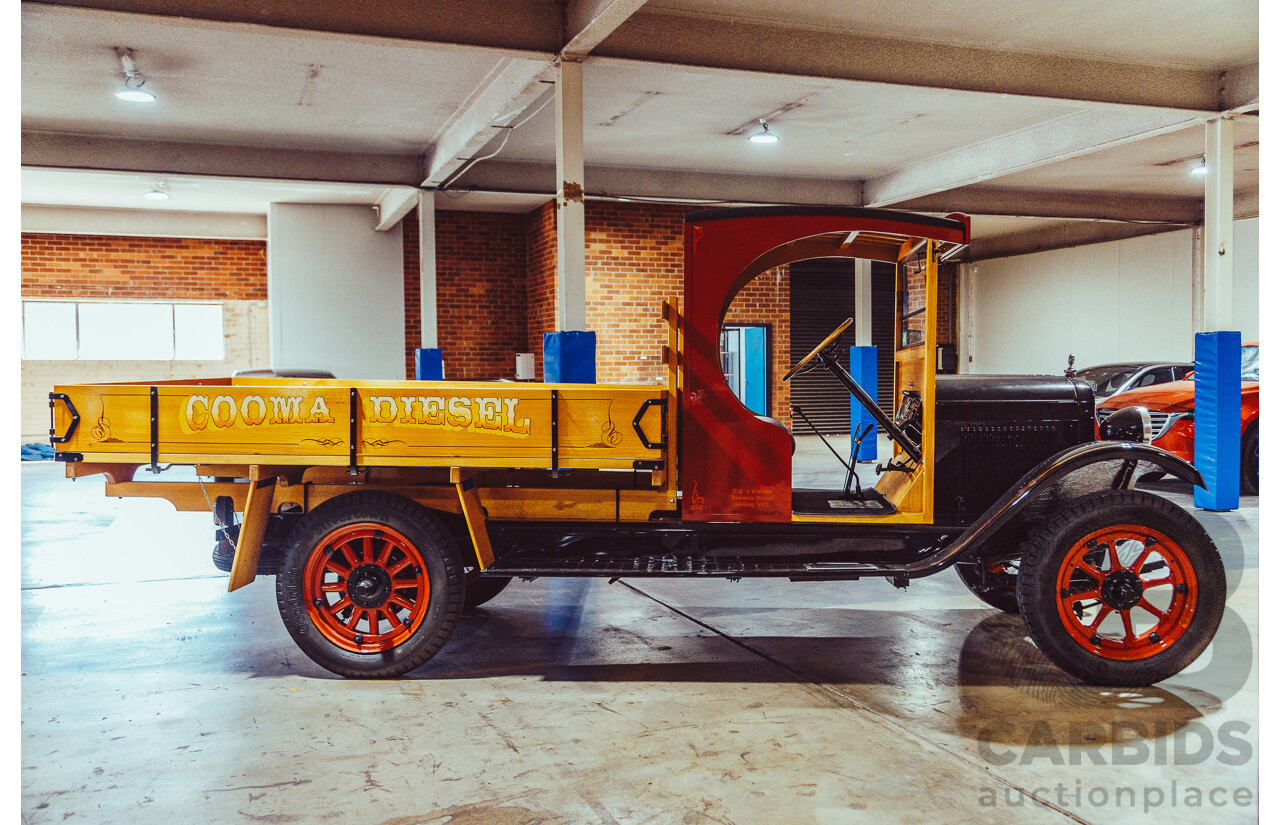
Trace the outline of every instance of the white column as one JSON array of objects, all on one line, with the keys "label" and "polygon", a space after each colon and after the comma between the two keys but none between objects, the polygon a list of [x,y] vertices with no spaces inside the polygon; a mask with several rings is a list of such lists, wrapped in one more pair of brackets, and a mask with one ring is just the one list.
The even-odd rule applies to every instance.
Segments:
[{"label": "white column", "polygon": [[974,337],[974,317],[976,278],[978,268],[977,264],[961,263],[957,266],[956,289],[956,317],[957,325],[956,332],[957,344],[958,374],[971,374],[975,354]]},{"label": "white column", "polygon": [[438,333],[436,279],[435,194],[433,190],[419,192],[417,208],[419,236],[420,280],[421,348],[438,348]]},{"label": "white column", "polygon": [[872,262],[867,259],[855,259],[855,303],[854,346],[872,346]]},{"label": "white column", "polygon": [[557,298],[559,330],[586,330],[585,269],[585,214],[583,196],[583,124],[582,63],[564,57],[556,65],[556,161],[558,186],[556,198],[557,204]]},{"label": "white column", "polygon": [[376,214],[369,206],[273,203],[268,206],[268,299],[271,367],[278,369],[327,369],[340,379],[402,380],[404,375],[405,340],[404,325],[404,271],[402,223],[384,232],[376,231]]},{"label": "white column", "polygon": [[1235,330],[1233,306],[1234,281],[1233,224],[1233,122],[1225,117],[1206,123],[1206,154],[1204,260],[1203,277],[1204,291],[1202,304],[1203,318],[1203,331]]}]

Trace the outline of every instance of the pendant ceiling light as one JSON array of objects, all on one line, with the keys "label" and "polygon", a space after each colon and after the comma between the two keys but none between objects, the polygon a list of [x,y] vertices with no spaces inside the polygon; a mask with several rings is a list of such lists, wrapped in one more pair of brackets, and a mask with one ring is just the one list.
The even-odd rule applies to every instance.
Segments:
[{"label": "pendant ceiling light", "polygon": [[754,143],[763,144],[774,144],[779,141],[779,137],[774,133],[770,131],[766,119],[760,118],[761,130],[750,135],[749,140]]},{"label": "pendant ceiling light", "polygon": [[147,77],[137,70],[132,59],[132,50],[125,48],[120,48],[116,50],[120,59],[124,75],[123,84],[114,92],[117,98],[128,102],[141,103],[147,103],[155,101],[156,97],[151,91],[144,88],[147,81]]}]

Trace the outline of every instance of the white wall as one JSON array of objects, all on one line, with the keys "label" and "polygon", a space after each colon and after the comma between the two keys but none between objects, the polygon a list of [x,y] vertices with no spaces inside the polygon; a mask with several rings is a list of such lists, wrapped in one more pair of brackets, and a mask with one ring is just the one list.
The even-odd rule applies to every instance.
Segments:
[{"label": "white wall", "polygon": [[403,380],[405,357],[402,233],[400,225],[386,232],[375,232],[375,210],[365,206],[270,204],[268,214],[268,290],[271,319],[271,359],[273,369],[327,369],[339,378]]},{"label": "white wall", "polygon": [[[959,316],[972,320],[970,373],[1059,373],[1066,367],[1068,354],[1075,354],[1077,367],[1127,360],[1193,360],[1192,276],[1193,236],[1189,230],[979,262],[972,277],[972,307]],[[1258,219],[1236,222],[1235,279],[1236,321],[1245,341],[1258,338]]]}]

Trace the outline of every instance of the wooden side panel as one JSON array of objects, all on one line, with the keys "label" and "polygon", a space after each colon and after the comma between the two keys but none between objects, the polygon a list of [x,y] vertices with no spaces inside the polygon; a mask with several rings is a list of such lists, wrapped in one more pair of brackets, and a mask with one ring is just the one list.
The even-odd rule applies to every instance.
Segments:
[{"label": "wooden side panel", "polygon": [[[354,430],[354,458],[359,466],[454,466],[552,468],[554,443],[556,468],[632,469],[635,461],[663,460],[663,450],[646,448],[631,425],[645,400],[665,398],[666,388],[604,385],[536,385],[394,382],[373,385],[353,381],[354,389],[343,382],[274,379],[272,384],[236,381],[235,385],[157,385],[157,461],[168,463],[351,465]],[[149,463],[151,458],[150,384],[69,386],[56,388],[71,395],[83,422],[62,451],[81,453],[86,461]],[[645,424],[652,441],[660,440],[654,412],[654,424]],[[70,424],[63,407],[61,430]]]}]

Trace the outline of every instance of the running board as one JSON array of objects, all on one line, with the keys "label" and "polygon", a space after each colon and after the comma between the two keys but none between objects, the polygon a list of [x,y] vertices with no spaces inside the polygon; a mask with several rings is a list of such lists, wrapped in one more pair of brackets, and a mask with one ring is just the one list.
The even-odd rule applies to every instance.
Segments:
[{"label": "running board", "polygon": [[733,578],[756,577],[784,577],[796,579],[855,579],[865,575],[885,575],[877,565],[851,562],[806,562],[798,560],[767,560],[738,557],[715,557],[691,555],[649,555],[630,557],[591,555],[591,556],[522,558],[500,559],[484,573],[489,576],[533,577],[537,576],[570,577],[706,577]]}]

